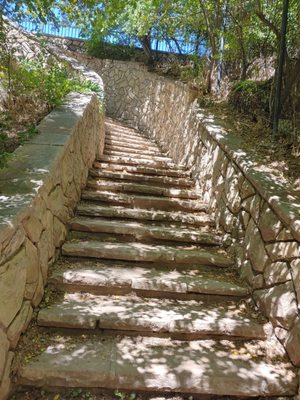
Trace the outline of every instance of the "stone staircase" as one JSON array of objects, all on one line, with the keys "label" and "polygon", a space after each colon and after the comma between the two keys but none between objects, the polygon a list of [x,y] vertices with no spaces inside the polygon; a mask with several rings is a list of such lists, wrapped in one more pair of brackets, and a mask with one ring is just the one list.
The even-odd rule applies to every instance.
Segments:
[{"label": "stone staircase", "polygon": [[297,377],[278,344],[271,336],[263,319],[254,310],[248,288],[237,279],[233,259],[227,250],[229,244],[215,228],[213,219],[206,213],[206,207],[199,197],[188,172],[183,166],[175,165],[156,145],[133,130],[108,119],[105,152],[94,164],[75,216],[70,223],[68,239],[62,247],[62,257],[56,264],[49,279],[49,291],[38,315],[36,333],[43,337],[43,346],[39,346],[34,356],[24,356],[25,361],[19,371],[18,385],[27,387],[68,388],[72,387],[161,393],[170,392],[227,399],[231,396],[249,397],[292,396],[297,393]]}]

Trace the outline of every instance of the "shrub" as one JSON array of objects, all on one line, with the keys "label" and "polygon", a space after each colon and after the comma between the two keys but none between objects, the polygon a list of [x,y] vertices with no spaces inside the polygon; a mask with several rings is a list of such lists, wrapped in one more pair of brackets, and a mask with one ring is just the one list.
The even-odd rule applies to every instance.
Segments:
[{"label": "shrub", "polygon": [[270,115],[270,111],[269,102],[271,90],[272,80],[262,81],[257,81],[247,80],[245,81],[241,81],[234,84],[229,95],[228,101],[230,105],[231,105],[240,112],[244,113],[248,115],[255,121],[262,119],[266,123],[269,119]]}]

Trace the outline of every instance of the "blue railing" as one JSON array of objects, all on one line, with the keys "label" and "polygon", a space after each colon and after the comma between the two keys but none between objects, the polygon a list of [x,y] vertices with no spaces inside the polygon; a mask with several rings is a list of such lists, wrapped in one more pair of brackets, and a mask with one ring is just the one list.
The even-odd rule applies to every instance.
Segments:
[{"label": "blue railing", "polygon": [[[31,32],[62,37],[66,38],[86,40],[87,38],[82,32],[80,28],[61,25],[57,27],[53,24],[49,23],[43,24],[42,23],[38,24],[30,21],[25,21],[21,23],[21,27],[26,30]],[[196,48],[196,42],[192,41],[187,41],[180,39],[173,40],[175,39],[162,40],[154,38],[151,43],[151,47],[153,51],[181,54],[205,54],[206,50],[205,46],[202,44]],[[123,44],[124,42],[117,33],[104,38],[105,42],[115,44]],[[142,47],[140,43],[136,40],[133,45],[138,48]]]}]

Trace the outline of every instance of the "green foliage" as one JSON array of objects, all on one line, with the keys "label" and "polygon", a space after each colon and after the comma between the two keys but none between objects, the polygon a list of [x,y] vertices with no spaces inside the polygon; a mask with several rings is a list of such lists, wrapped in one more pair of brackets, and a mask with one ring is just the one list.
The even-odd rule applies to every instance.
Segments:
[{"label": "green foliage", "polygon": [[74,388],[69,390],[68,395],[73,399],[88,400],[92,400],[93,398],[92,394],[88,391],[78,388]]},{"label": "green foliage", "polygon": [[21,131],[18,133],[19,143],[22,144],[26,142],[38,134],[38,131],[35,125],[33,125],[29,127],[22,131]]},{"label": "green foliage", "polygon": [[132,392],[133,393],[126,393],[115,389],[114,394],[119,400],[135,400],[137,398],[136,393]]},{"label": "green foliage", "polygon": [[131,46],[119,44],[110,44],[98,39],[96,40],[92,38],[92,39],[88,41],[87,46],[87,50],[88,54],[101,59],[110,59],[117,60],[130,61],[134,60],[138,61],[145,60],[141,51]]},{"label": "green foliage", "polygon": [[234,85],[229,96],[229,103],[236,109],[241,112],[250,116],[254,121],[261,120],[266,123],[269,119],[269,101],[271,89],[271,81],[255,81],[247,80],[238,82]]}]

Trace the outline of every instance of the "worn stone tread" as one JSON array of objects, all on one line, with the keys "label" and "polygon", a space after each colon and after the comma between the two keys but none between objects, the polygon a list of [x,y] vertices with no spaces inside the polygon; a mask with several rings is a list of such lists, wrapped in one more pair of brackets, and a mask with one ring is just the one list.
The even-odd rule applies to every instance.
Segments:
[{"label": "worn stone tread", "polygon": [[143,183],[158,183],[165,186],[170,185],[182,187],[186,187],[190,188],[194,186],[194,182],[190,179],[186,178],[176,178],[165,176],[156,176],[152,175],[140,174],[129,173],[125,171],[108,171],[100,169],[91,169],[89,174],[93,177],[96,177],[115,180],[120,180],[136,182]]},{"label": "worn stone tread", "polygon": [[155,143],[154,141],[143,135],[139,132],[135,131],[125,131],[119,132],[119,131],[115,129],[113,130],[106,130],[106,135],[105,135],[107,138],[116,137],[116,138],[124,140],[125,139],[130,139],[134,140],[144,141],[147,143]]},{"label": "worn stone tread", "polygon": [[65,261],[60,269],[53,271],[48,283],[68,291],[74,291],[73,288],[77,290],[101,294],[104,287],[113,293],[114,289],[122,289],[128,293],[141,291],[149,296],[155,297],[159,293],[172,293],[173,295],[186,294],[201,294],[214,296],[239,297],[245,297],[249,295],[249,289],[240,283],[237,283],[235,277],[229,272],[222,270],[222,273],[211,269],[207,271],[204,269],[189,269],[181,270],[156,268],[155,266],[144,263],[140,265],[124,261],[123,262],[103,260],[99,262],[92,261],[72,262],[71,265]]},{"label": "worn stone tread", "polygon": [[157,145],[148,143],[139,143],[141,144],[136,143],[132,144],[131,142],[127,142],[122,139],[105,138],[105,147],[109,148],[126,149],[132,149],[132,147],[141,151],[144,150],[161,151]]},{"label": "worn stone tread", "polygon": [[129,147],[141,146],[143,148],[152,148],[160,151],[159,147],[153,142],[149,142],[146,138],[140,137],[128,137],[122,136],[122,138],[121,139],[118,135],[110,134],[106,136],[105,141],[106,143],[110,143],[112,144],[116,143],[120,143]]},{"label": "worn stone tread", "polygon": [[79,203],[77,210],[77,214],[81,215],[99,217],[124,218],[129,219],[164,222],[173,222],[177,223],[179,222],[186,225],[203,226],[208,226],[215,227],[215,220],[209,215],[205,213],[189,213],[179,212],[157,211],[135,208],[128,208],[120,206],[102,206],[90,203]]},{"label": "worn stone tread", "polygon": [[151,142],[151,139],[150,139],[143,135],[139,132],[132,130],[128,130],[126,131],[122,130],[122,132],[121,132],[114,128],[113,130],[106,130],[106,137],[115,137],[124,139],[125,138],[141,140],[145,140],[147,142]]},{"label": "worn stone tread", "polygon": [[177,188],[171,188],[159,186],[137,183],[123,182],[110,180],[89,178],[87,184],[87,188],[92,188],[96,190],[115,191],[126,193],[132,193],[147,194],[151,195],[169,197],[187,199],[192,199],[194,200],[198,198],[197,193],[193,190]]},{"label": "worn stone tread", "polygon": [[214,246],[214,245],[218,246],[223,243],[221,236],[200,228],[194,229],[181,228],[178,226],[163,225],[147,224],[141,222],[133,221],[105,219],[98,217],[93,218],[75,217],[69,223],[70,229],[78,231],[100,233],[111,233],[125,235],[132,235],[139,239],[154,239],[190,243],[194,243]]},{"label": "worn stone tread", "polygon": [[143,150],[139,149],[136,149],[134,145],[132,148],[128,147],[119,147],[115,145],[109,145],[105,144],[104,154],[121,156],[125,155],[125,156],[129,155],[134,157],[147,156],[146,158],[150,158],[155,157],[171,159],[166,155],[165,155],[158,150],[152,150],[145,148]]},{"label": "worn stone tread", "polygon": [[156,159],[138,158],[134,157],[118,156],[103,155],[99,157],[99,161],[128,165],[131,165],[136,166],[134,165],[145,166],[155,168],[173,168],[177,170],[186,170],[186,166],[176,164],[163,157],[160,159]]},{"label": "worn stone tread", "polygon": [[[140,337],[91,337],[86,340],[74,341],[70,338],[62,337],[61,342],[56,335],[51,345],[38,356],[22,367],[19,372],[19,382],[25,385],[55,387],[79,387],[112,389],[160,392],[164,391],[171,392],[185,393],[242,396],[254,397],[259,396],[292,396],[297,393],[298,385],[298,377],[292,366],[284,359],[276,357],[257,357],[249,352],[249,345],[230,341],[205,340],[193,341],[176,341],[168,339]],[[262,347],[261,342],[252,342],[252,347]]]},{"label": "worn stone tread", "polygon": [[180,178],[186,178],[184,177],[190,178],[190,171],[188,170],[184,171],[178,170],[174,168],[167,168],[169,169],[162,168],[150,167],[137,165],[133,165],[115,164],[104,162],[99,161],[95,161],[93,165],[95,169],[111,171],[120,171],[130,173],[145,174],[159,176],[166,176]]},{"label": "worn stone tread", "polygon": [[233,265],[233,260],[227,255],[220,251],[218,252],[212,249],[190,248],[177,247],[157,245],[151,245],[139,243],[127,243],[107,242],[92,241],[66,242],[62,248],[62,254],[68,256],[77,257],[98,258],[135,261],[158,262],[170,262],[186,264],[197,263],[200,265],[208,265],[222,267],[229,267]]},{"label": "worn stone tread", "polygon": [[243,310],[238,309],[235,302],[211,303],[202,301],[144,298],[133,296],[102,296],[86,293],[66,293],[64,298],[41,310],[38,317],[38,324],[44,326],[85,329],[102,329],[139,332],[150,333],[165,333],[181,335],[189,340],[194,340],[209,335],[227,337],[236,337],[246,339],[266,339],[266,333],[263,326]]},{"label": "worn stone tread", "polygon": [[129,157],[138,160],[142,159],[158,161],[163,161],[172,162],[172,159],[166,155],[165,155],[160,152],[154,152],[143,150],[142,152],[140,151],[135,151],[134,149],[130,150],[118,150],[105,148],[103,153],[104,155],[120,157]]},{"label": "worn stone tread", "polygon": [[82,199],[99,202],[109,202],[110,204],[125,205],[138,208],[166,211],[170,212],[175,211],[201,212],[207,210],[207,205],[200,201],[192,200],[188,200],[177,198],[163,197],[146,195],[136,194],[127,194],[119,192],[107,191],[98,191],[89,189],[82,192]]}]

